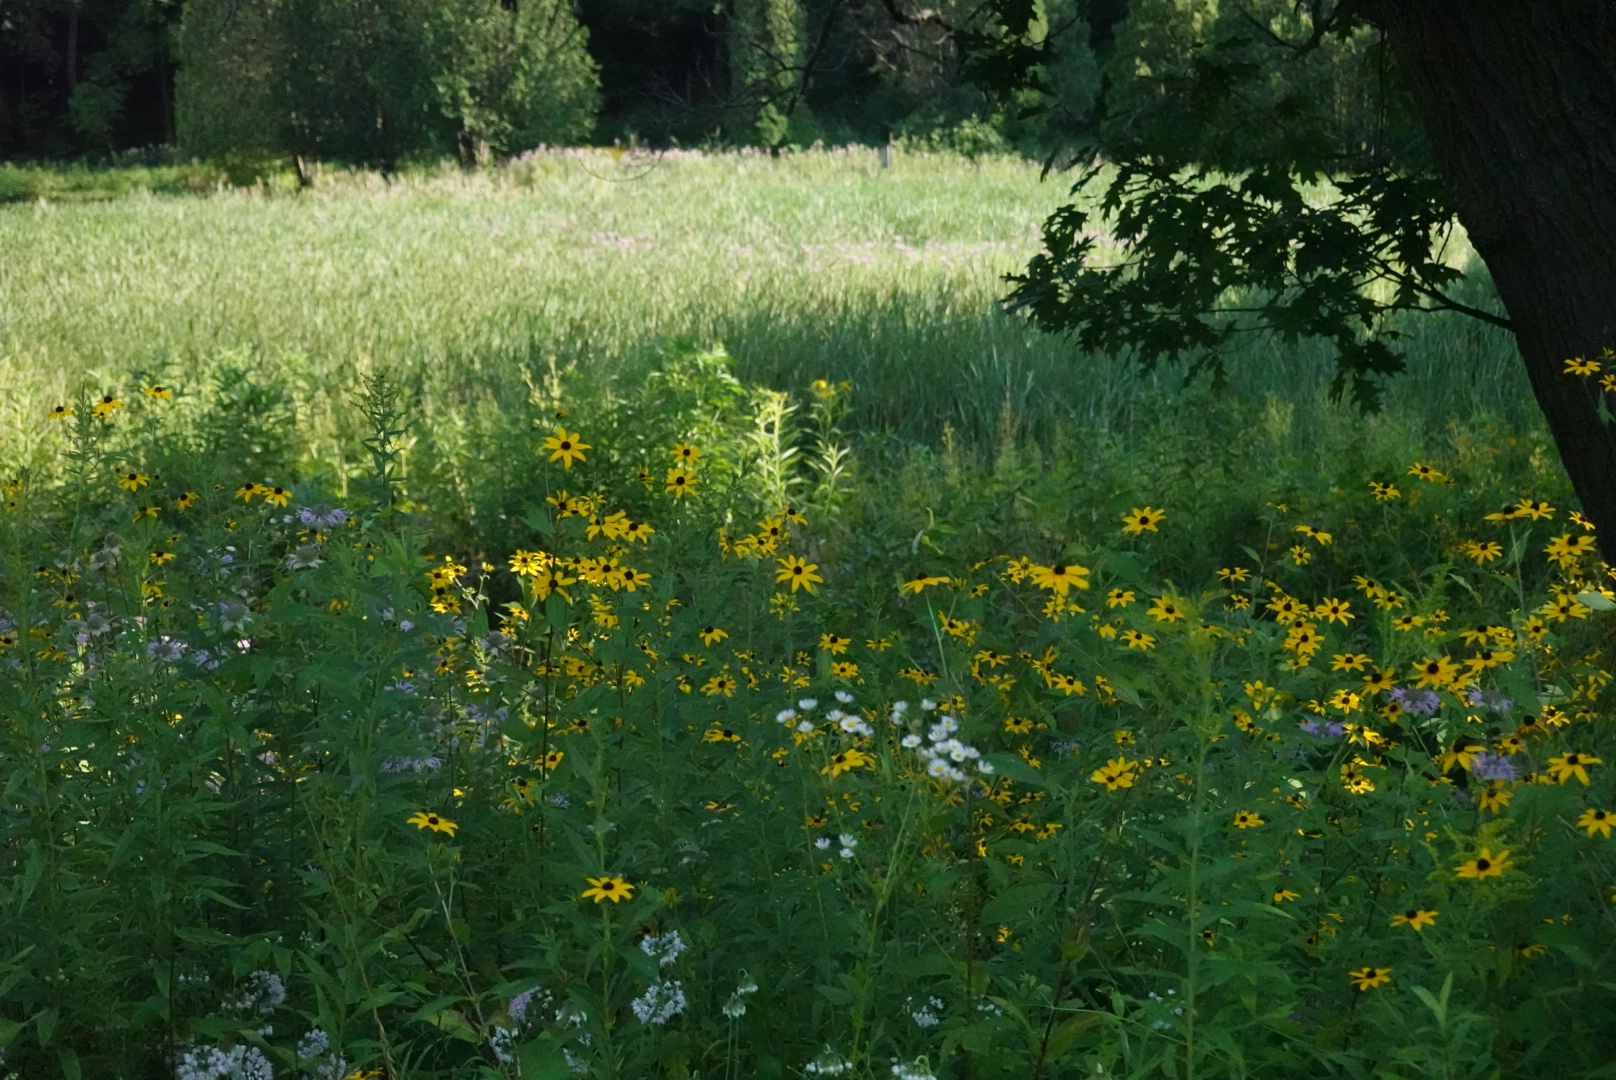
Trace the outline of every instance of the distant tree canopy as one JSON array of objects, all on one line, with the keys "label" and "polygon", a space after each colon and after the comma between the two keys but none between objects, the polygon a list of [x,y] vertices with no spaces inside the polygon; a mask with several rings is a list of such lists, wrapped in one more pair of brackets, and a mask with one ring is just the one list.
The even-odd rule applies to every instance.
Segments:
[{"label": "distant tree canopy", "polygon": [[[971,81],[961,44],[994,32],[989,10],[971,0],[0,0],[0,156],[62,158],[167,144],[192,157],[282,152],[384,165],[406,157],[525,149],[539,142],[637,140],[648,143],[781,145],[912,137],[969,150],[1046,147],[1055,113],[1026,118]],[[1100,78],[1089,44],[1090,1],[1046,0],[1038,5],[1051,39],[1062,43],[1039,58],[1046,78],[1081,115]]]}]

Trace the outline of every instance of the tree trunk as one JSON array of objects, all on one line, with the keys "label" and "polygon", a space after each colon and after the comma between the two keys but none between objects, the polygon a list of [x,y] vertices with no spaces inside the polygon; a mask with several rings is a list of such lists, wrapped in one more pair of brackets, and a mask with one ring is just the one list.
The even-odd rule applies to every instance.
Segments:
[{"label": "tree trunk", "polygon": [[1564,374],[1566,358],[1599,358],[1603,347],[1616,347],[1616,7],[1599,0],[1370,0],[1361,6],[1379,24],[1411,90],[1457,214],[1485,262],[1509,315],[1532,386],[1586,516],[1594,523],[1605,560],[1616,565],[1616,440],[1600,418],[1598,381]]}]

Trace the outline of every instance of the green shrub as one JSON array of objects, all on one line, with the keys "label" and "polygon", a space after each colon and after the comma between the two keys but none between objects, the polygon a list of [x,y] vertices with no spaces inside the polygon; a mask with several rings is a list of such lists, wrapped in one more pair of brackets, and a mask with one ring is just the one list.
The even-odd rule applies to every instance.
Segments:
[{"label": "green shrub", "polygon": [[510,410],[502,441],[482,445],[474,513],[446,524],[414,484],[418,409],[402,386],[374,376],[359,389],[367,469],[297,478],[270,434],[293,422],[273,395],[215,417],[211,397],[162,387],[87,393],[49,418],[48,458],[10,482],[0,523],[0,750],[8,772],[0,839],[0,1037],[16,1075],[347,1076],[852,1077],[1585,1075],[1610,1060],[1611,758],[1600,646],[1615,604],[1558,475],[1528,442],[1458,431],[1441,457],[1250,481],[1220,470],[1211,429],[1146,458],[1025,459],[1008,441],[992,460],[847,432],[849,386],[819,381],[797,396],[740,383],[723,352],[674,341],[639,384],[551,377]]}]

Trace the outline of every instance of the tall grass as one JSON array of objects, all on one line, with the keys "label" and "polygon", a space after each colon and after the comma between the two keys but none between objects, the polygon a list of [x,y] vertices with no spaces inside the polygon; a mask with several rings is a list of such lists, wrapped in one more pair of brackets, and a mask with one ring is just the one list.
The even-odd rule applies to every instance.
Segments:
[{"label": "tall grass", "polygon": [[[936,440],[947,423],[958,439],[990,446],[1012,429],[1024,438],[1146,437],[1156,421],[1211,402],[1201,388],[1183,393],[1173,372],[1140,377],[1124,362],[1085,356],[996,309],[1004,273],[1019,268],[1038,243],[1038,224],[1065,196],[1065,183],[1020,160],[901,155],[888,171],[869,150],[839,150],[770,157],[762,154],[627,156],[597,150],[539,154],[497,171],[429,170],[389,181],[370,174],[335,174],[301,195],[274,186],[179,198],[145,192],[95,204],[41,201],[0,210],[0,375],[8,410],[0,424],[22,430],[79,382],[116,383],[133,374],[200,387],[226,367],[285,382],[310,444],[337,439],[342,395],[357,373],[382,364],[411,376],[445,423],[474,423],[477,412],[509,408],[551,366],[631,381],[646,370],[658,339],[680,334],[727,344],[743,378],[785,388],[819,377],[856,384],[860,428]],[[1452,316],[1406,320],[1412,371],[1395,385],[1383,426],[1417,431],[1482,415],[1522,428],[1538,422],[1508,336]],[[1324,348],[1256,342],[1232,361],[1231,399],[1286,401],[1298,450],[1315,452],[1361,429],[1351,412],[1323,401],[1331,367]]]}]

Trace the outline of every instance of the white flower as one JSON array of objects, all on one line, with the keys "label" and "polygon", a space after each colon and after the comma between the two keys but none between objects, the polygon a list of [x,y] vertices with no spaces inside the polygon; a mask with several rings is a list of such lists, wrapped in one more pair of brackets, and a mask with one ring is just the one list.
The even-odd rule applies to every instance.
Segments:
[{"label": "white flower", "polygon": [[650,1025],[661,1025],[682,1011],[687,1003],[679,980],[655,983],[642,995],[630,1002],[630,1008],[642,1023]]},{"label": "white flower", "polygon": [[942,759],[935,759],[930,762],[927,770],[929,775],[934,778],[941,778],[945,777],[952,771],[948,765]]},{"label": "white flower", "polygon": [[846,848],[856,847],[859,841],[853,834],[847,833],[841,833],[838,838],[839,842]]},{"label": "white flower", "polygon": [[810,711],[817,707],[818,701],[812,698],[804,698],[797,701],[797,707],[805,712]]},{"label": "white flower", "polygon": [[816,729],[816,725],[810,720],[804,719],[796,725],[796,729],[799,733],[806,734],[812,733]]},{"label": "white flower", "polygon": [[781,724],[787,724],[798,717],[798,713],[793,709],[787,708],[780,711],[776,717],[776,721]]},{"label": "white flower", "polygon": [[852,848],[843,847],[838,854],[844,859],[850,859],[854,857],[855,853]]},{"label": "white flower", "polygon": [[921,703],[921,707],[923,710],[930,711],[935,710],[937,706],[933,700],[928,698],[924,698]]},{"label": "white flower", "polygon": [[844,718],[847,714],[838,709],[833,708],[825,714],[825,719],[831,722],[838,722]]},{"label": "white flower", "polygon": [[678,957],[687,947],[677,929],[661,935],[648,935],[641,939],[640,946],[642,952],[658,961],[659,967],[666,966],[676,961]]},{"label": "white flower", "polygon": [[905,748],[912,749],[919,746],[922,740],[919,735],[910,733],[901,740],[901,745]]},{"label": "white flower", "polygon": [[842,731],[848,733],[854,733],[859,731],[859,729],[865,726],[862,720],[855,716],[844,716],[840,718],[839,725]]},{"label": "white flower", "polygon": [[986,775],[991,775],[995,773],[995,768],[990,762],[984,761],[979,761],[976,766],[979,773]]},{"label": "white flower", "polygon": [[829,848],[831,843],[830,839],[826,837],[815,838],[814,845],[818,850],[825,850]]},{"label": "white flower", "polygon": [[898,722],[909,708],[909,703],[904,700],[900,700],[893,703],[891,714],[894,722]]},{"label": "white flower", "polygon": [[839,690],[834,693],[837,700],[844,704],[851,704],[854,700],[854,696],[850,693],[842,690]]}]

